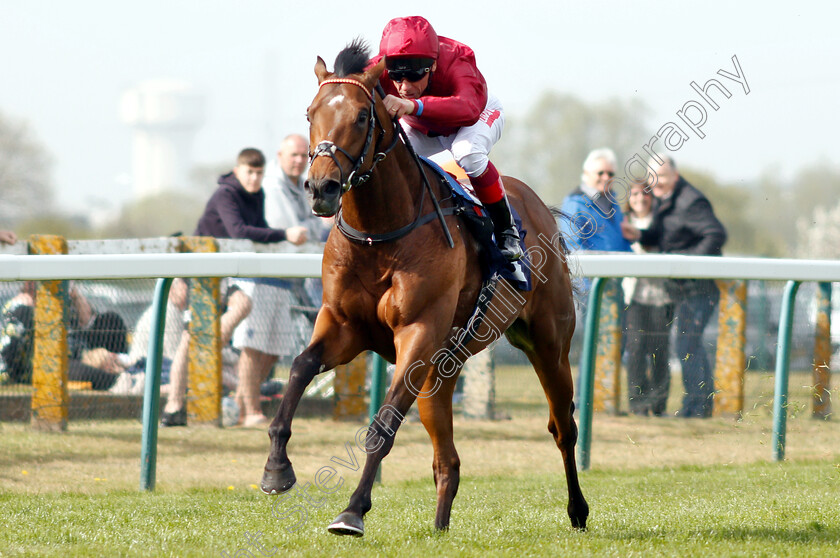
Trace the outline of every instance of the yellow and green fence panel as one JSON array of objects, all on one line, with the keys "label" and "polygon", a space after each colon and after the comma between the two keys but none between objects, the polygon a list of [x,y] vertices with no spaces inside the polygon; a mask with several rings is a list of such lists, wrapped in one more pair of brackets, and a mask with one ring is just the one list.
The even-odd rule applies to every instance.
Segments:
[{"label": "yellow and green fence panel", "polygon": [[829,417],[832,411],[830,393],[831,357],[832,353],[831,340],[831,283],[819,283],[816,294],[816,307],[815,338],[813,372],[813,405],[812,416],[821,420]]},{"label": "yellow and green fence panel", "polygon": [[744,375],[746,367],[746,360],[747,282],[743,280],[721,280],[716,282],[720,291],[717,349],[715,367],[715,394],[714,415],[742,415],[744,406]]},{"label": "yellow and green fence panel", "polygon": [[[194,278],[190,281],[189,304],[190,319],[189,326],[190,341],[189,348],[187,410],[189,423],[193,425],[221,426],[222,372],[220,320],[221,312],[220,278]],[[192,253],[213,253],[219,251],[215,239],[208,237],[184,237],[181,244],[181,251]]]},{"label": "yellow and green fence panel", "polygon": [[[31,404],[31,424],[34,429],[40,430],[63,431],[67,429],[68,413],[68,358],[66,320],[67,282],[58,280],[40,282],[37,287],[35,301],[34,321],[33,388]],[[67,254],[67,242],[63,237],[48,235],[32,235],[29,241],[29,254]]]}]

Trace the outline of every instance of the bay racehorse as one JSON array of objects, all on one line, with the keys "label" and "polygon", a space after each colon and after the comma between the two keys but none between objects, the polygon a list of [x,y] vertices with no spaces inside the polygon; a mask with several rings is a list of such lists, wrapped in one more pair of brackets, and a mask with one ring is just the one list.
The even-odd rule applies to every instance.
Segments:
[{"label": "bay racehorse", "polygon": [[[357,40],[338,54],[332,74],[319,56],[315,67],[320,89],[308,109],[311,164],[305,188],[315,215],[338,216],[325,247],[322,266],[323,300],[308,347],[293,361],[284,398],[269,428],[271,448],[261,483],[261,490],[272,495],[290,490],[297,480],[287,453],[293,416],[304,390],[316,375],[348,362],[365,350],[375,351],[397,366],[382,408],[365,434],[366,460],[359,483],[346,508],[328,528],[335,534],[363,535],[363,517],[371,509],[371,492],[378,466],[391,449],[397,429],[416,399],[420,417],[434,448],[433,470],[437,493],[435,528],[448,529],[452,504],[459,485],[459,459],[453,440],[452,394],[462,362],[504,333],[512,344],[525,352],[535,369],[548,400],[549,428],[564,461],[568,492],[568,513],[573,527],[585,529],[589,509],[579,485],[574,450],[578,431],[574,420],[573,385],[568,355],[575,322],[573,297],[563,244],[554,215],[528,186],[508,176],[503,178],[510,201],[522,220],[534,288],[523,293],[504,281],[495,289],[494,302],[478,328],[467,329],[483,284],[478,244],[458,216],[447,210],[452,201],[438,178],[418,162],[400,134],[399,124],[391,120],[376,89],[385,61],[368,68],[368,49]],[[452,236],[444,233],[443,221]]]}]

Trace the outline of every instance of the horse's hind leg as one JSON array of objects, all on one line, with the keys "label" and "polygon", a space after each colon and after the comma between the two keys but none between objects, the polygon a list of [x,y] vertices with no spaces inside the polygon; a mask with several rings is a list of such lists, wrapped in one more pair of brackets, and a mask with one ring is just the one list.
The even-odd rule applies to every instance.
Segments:
[{"label": "horse's hind leg", "polygon": [[456,376],[451,376],[431,398],[418,398],[418,404],[421,420],[431,439],[434,448],[433,469],[437,495],[437,506],[435,520],[435,528],[443,531],[449,527],[451,508],[458,489],[460,477],[460,460],[454,445],[452,399]]},{"label": "horse's hind leg", "polygon": [[556,315],[547,312],[535,318],[530,328],[529,342],[517,343],[526,353],[537,373],[549,404],[549,415],[548,429],[554,438],[563,458],[568,490],[568,513],[573,527],[585,530],[589,508],[580,488],[575,457],[575,446],[578,434],[577,426],[574,419],[573,386],[570,364],[568,358],[569,344],[573,328],[558,328],[555,320],[559,321]]},{"label": "horse's hind leg", "polygon": [[318,318],[310,345],[293,361],[290,372],[289,381],[279,408],[268,430],[271,447],[261,482],[261,490],[268,494],[285,493],[296,483],[296,477],[291,463],[287,455],[286,447],[291,435],[291,423],[296,409],[305,390],[315,376],[319,373],[332,368],[338,364],[347,361],[360,352],[356,345],[356,339],[350,328],[340,328],[326,311],[322,311]]}]

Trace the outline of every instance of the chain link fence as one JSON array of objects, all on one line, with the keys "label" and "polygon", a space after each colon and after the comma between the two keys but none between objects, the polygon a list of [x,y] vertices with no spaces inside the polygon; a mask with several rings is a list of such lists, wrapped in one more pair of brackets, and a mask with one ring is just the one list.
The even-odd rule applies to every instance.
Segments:
[{"label": "chain link fence", "polygon": [[[38,365],[35,348],[40,339],[56,338],[58,326],[66,329],[68,409],[70,420],[133,418],[141,420],[147,354],[152,321],[152,301],[156,280],[148,279],[127,279],[108,281],[63,281],[60,290],[64,298],[64,312],[60,324],[38,324],[34,304],[40,282],[0,282],[0,421],[25,421],[30,420],[33,372]],[[260,318],[269,314],[262,311],[254,312],[241,326],[260,334],[271,328],[282,341],[276,352],[281,355],[261,390],[264,407],[280,398],[292,359],[303,350],[311,334],[315,313],[320,302],[316,281],[295,279],[287,281],[295,286],[284,300],[289,306],[286,320],[264,323]],[[162,378],[162,395],[166,396],[169,371],[188,318],[185,282],[177,279],[170,290],[164,336]],[[238,382],[236,369],[240,351],[230,341],[222,349],[224,395],[232,394]],[[332,395],[332,383],[328,377],[310,396],[323,398]],[[236,289],[234,282],[223,282],[222,293],[226,295]],[[222,309],[227,298],[223,296]]]}]

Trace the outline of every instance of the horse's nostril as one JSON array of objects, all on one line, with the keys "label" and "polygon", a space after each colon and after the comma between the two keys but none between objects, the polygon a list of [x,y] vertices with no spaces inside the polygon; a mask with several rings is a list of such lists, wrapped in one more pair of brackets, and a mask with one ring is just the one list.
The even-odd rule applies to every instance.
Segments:
[{"label": "horse's nostril", "polygon": [[339,195],[341,187],[340,183],[334,180],[328,180],[324,185],[323,190],[325,195],[330,196]]},{"label": "horse's nostril", "polygon": [[325,178],[306,180],[304,183],[304,189],[308,196],[314,199],[332,198],[340,195],[341,191],[341,185],[337,180]]}]

